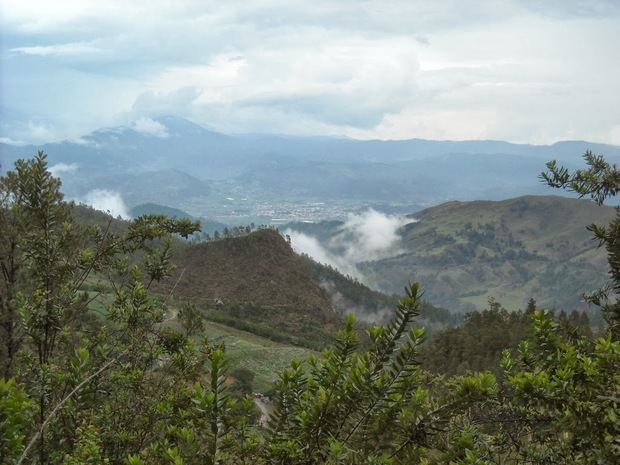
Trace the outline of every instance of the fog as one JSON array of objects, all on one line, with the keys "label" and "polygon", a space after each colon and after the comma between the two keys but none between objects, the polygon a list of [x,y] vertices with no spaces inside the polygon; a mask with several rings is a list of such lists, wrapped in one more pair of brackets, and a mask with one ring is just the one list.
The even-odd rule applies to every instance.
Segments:
[{"label": "fog", "polygon": [[74,163],[66,164],[68,163],[58,163],[48,168],[49,172],[55,177],[61,177],[62,174],[75,172],[78,169],[78,165]]},{"label": "fog", "polygon": [[401,239],[398,233],[399,228],[416,220],[402,217],[388,215],[369,209],[360,214],[349,214],[346,220],[333,236],[323,244],[315,237],[289,228],[284,232],[291,237],[291,242],[295,252],[307,254],[318,262],[333,266],[343,273],[368,284],[367,280],[358,267],[360,263],[379,260],[398,254],[400,250],[399,244]]},{"label": "fog", "polygon": [[131,216],[125,203],[120,193],[103,189],[95,189],[88,192],[80,201],[94,208],[108,213],[115,217],[119,216],[124,219],[130,219]]}]

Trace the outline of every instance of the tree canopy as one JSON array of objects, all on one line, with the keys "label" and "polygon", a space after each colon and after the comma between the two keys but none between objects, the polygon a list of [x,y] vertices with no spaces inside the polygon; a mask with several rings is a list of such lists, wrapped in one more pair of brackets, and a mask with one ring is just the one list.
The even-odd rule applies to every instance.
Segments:
[{"label": "tree canopy", "polygon": [[[493,302],[487,313],[471,315],[465,324],[473,328],[491,321],[499,327],[531,328],[527,334],[495,332],[493,337],[514,338],[513,348],[500,351],[500,342],[482,338],[491,360],[500,359],[496,369],[487,371],[474,361],[453,377],[428,371],[420,363],[425,330],[416,326],[423,291],[418,283],[408,285],[388,324],[368,326],[363,345],[353,317],[348,317],[334,345],[304,361],[292,360],[289,368],[281,372],[274,388],[273,407],[266,428],[260,424],[251,398],[232,388],[225,347],[203,337],[202,330],[207,323],[191,303],[177,311],[166,298],[152,295],[151,285],[169,276],[172,266],[172,244],[176,237],[190,237],[199,227],[190,220],[148,214],[131,221],[123,232],[76,223],[62,195],[60,181],[49,174],[45,154],[39,153],[34,159],[17,161],[15,169],[0,179],[0,235],[1,293],[0,464],[126,464],[130,465],[267,464],[449,464],[462,465],[513,464],[615,464],[620,460],[620,376],[619,305],[610,292],[620,290],[620,217],[608,226],[589,226],[609,254],[611,288],[590,295],[590,299],[604,310],[609,325],[594,339],[583,332],[561,330],[570,323],[532,305],[522,314],[510,315]],[[588,152],[589,169],[571,174],[551,161],[543,178],[553,186],[571,189],[600,202],[620,191],[616,168]],[[93,306],[105,288],[108,299]]]}]

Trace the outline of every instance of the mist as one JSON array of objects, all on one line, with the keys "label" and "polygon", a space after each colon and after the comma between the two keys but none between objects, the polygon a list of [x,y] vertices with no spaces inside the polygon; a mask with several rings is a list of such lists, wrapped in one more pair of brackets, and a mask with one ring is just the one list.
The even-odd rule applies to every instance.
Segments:
[{"label": "mist", "polygon": [[95,209],[106,212],[115,217],[120,217],[124,219],[130,219],[131,216],[125,203],[120,193],[103,189],[95,189],[88,192],[80,201],[90,206]]},{"label": "mist", "polygon": [[62,174],[73,173],[78,169],[78,165],[75,163],[69,163],[69,164],[61,162],[49,167],[48,169],[51,174],[55,177],[61,177]]},{"label": "mist", "polygon": [[290,236],[293,249],[297,252],[307,254],[317,262],[333,266],[342,273],[355,278],[366,284],[370,284],[358,267],[360,263],[380,260],[400,253],[400,242],[401,238],[398,231],[401,227],[415,221],[409,218],[387,215],[373,209],[369,209],[360,214],[349,214],[346,220],[328,241],[322,243],[315,237],[289,228],[284,233]]}]

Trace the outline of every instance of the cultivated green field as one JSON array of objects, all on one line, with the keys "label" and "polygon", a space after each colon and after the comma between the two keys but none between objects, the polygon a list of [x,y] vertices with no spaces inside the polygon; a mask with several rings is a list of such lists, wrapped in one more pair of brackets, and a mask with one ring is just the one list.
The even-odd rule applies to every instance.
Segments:
[{"label": "cultivated green field", "polygon": [[[254,392],[264,393],[271,389],[279,371],[290,366],[290,362],[295,358],[304,359],[309,355],[316,352],[305,348],[279,343],[263,337],[219,323],[210,321],[205,321],[204,329],[201,334],[209,338],[211,342],[224,344],[229,364],[229,374],[238,368],[246,368],[254,374],[252,388]],[[107,309],[113,299],[113,295],[109,293],[104,293],[98,295],[90,304],[91,309],[97,312],[102,319],[106,319]],[[176,328],[176,310],[172,309],[170,317],[165,324]],[[94,292],[90,290],[89,295],[94,296]]]},{"label": "cultivated green field", "polygon": [[246,368],[254,374],[253,387],[255,392],[265,392],[269,390],[279,371],[290,366],[290,361],[295,358],[302,359],[313,353],[311,350],[278,343],[262,337],[217,323],[207,321],[205,325],[204,334],[216,342],[221,342],[225,344],[226,352],[229,362],[229,370],[232,371],[237,368]]}]

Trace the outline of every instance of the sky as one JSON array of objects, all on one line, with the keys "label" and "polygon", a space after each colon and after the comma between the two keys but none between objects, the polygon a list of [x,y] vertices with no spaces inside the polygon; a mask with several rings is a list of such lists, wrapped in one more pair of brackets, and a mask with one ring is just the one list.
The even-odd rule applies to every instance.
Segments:
[{"label": "sky", "polygon": [[390,0],[368,1],[338,0],[143,0],[0,0],[0,141],[11,143],[38,143],[77,138],[97,128],[124,125],[157,129],[156,117],[166,115],[181,116],[220,132],[342,136],[365,139],[495,139],[527,143],[547,143],[574,139],[620,144],[620,0]]}]

